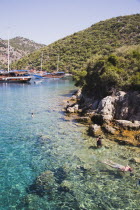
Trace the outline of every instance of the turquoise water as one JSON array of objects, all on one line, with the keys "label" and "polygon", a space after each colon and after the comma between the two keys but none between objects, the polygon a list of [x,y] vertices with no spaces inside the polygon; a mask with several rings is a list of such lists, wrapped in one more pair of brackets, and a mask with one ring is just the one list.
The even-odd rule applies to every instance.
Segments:
[{"label": "turquoise water", "polygon": [[[87,128],[66,117],[62,110],[62,102],[70,96],[75,89],[73,82],[69,80],[51,80],[51,79],[39,84],[0,84],[0,140],[1,144],[0,151],[0,187],[1,191],[0,196],[0,210],[21,209],[43,210],[44,209],[57,210],[62,209],[66,210],[75,209],[98,210],[123,209],[136,210],[140,209],[140,186],[138,182],[140,178],[140,169],[138,164],[131,162],[131,158],[139,157],[140,149],[135,147],[123,146],[108,140],[104,140],[104,147],[100,149],[96,149],[96,140],[86,135]],[[134,173],[132,177],[129,173],[124,174],[104,165],[101,161],[110,159],[119,163],[124,164],[129,163],[134,169]],[[34,114],[33,118],[31,115],[32,111]]]}]

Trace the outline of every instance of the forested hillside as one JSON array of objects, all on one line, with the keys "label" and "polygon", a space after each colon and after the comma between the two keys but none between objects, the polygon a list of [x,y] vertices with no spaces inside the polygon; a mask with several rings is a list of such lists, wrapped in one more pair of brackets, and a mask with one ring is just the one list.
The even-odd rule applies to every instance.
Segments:
[{"label": "forested hillside", "polygon": [[98,97],[96,98],[101,98],[111,94],[116,94],[114,93],[120,90],[128,91],[131,90],[139,90],[140,92],[140,45],[134,45],[130,46],[124,46],[120,48],[116,49],[117,50],[113,53],[108,55],[97,55],[93,56],[81,70],[81,71],[76,72],[74,76],[78,86],[82,86],[83,87],[83,91],[85,91],[87,95]]},{"label": "forested hillside", "polygon": [[17,62],[13,64],[13,68],[22,69],[20,68],[33,69],[31,68],[40,70],[41,66],[41,58],[43,61],[43,69],[48,72],[56,70],[57,63],[59,55],[59,70],[67,72],[79,71],[82,66],[88,61],[88,59],[97,54],[102,55],[108,55],[113,52],[118,48],[125,45],[125,46],[132,45],[136,45],[140,43],[140,14],[135,14],[137,15],[122,16],[97,23],[86,29],[57,41],[52,44],[37,51],[21,59]]}]

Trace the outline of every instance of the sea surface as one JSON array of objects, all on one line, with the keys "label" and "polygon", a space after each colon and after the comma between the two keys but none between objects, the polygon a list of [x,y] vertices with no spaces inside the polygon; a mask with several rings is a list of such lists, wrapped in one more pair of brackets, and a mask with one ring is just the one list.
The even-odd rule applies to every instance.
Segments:
[{"label": "sea surface", "polygon": [[[96,148],[96,139],[92,137],[87,136],[87,127],[78,123],[63,112],[63,101],[70,97],[76,89],[72,80],[46,79],[42,83],[20,84],[13,84],[1,83],[0,86],[0,210],[29,210],[74,210],[111,210],[115,209],[124,210],[140,210],[140,165],[131,161],[135,157],[140,157],[140,149],[135,147],[120,145],[106,138],[103,142],[103,147],[99,149]],[[128,164],[134,169],[133,174],[119,172],[118,170],[111,168],[102,162],[108,159],[124,165]]]}]

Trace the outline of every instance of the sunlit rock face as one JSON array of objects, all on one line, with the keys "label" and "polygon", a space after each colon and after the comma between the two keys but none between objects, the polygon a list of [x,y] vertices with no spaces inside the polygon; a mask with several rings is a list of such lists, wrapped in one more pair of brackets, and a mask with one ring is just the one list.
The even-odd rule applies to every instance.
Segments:
[{"label": "sunlit rock face", "polygon": [[121,94],[117,96],[118,98],[118,100],[116,102],[116,111],[115,118],[118,119],[122,119],[132,121],[140,121],[140,93],[135,91],[136,92],[133,92],[127,93],[122,96]]},{"label": "sunlit rock face", "polygon": [[[80,93],[80,101],[78,97],[76,102],[75,100],[73,104],[69,103],[66,109],[66,111],[70,113],[78,113],[81,118],[82,119],[84,119],[84,117],[89,118],[88,120],[89,124],[89,135],[93,136],[104,135],[108,137],[109,139],[109,135],[111,135],[111,139],[115,138],[115,141],[124,141],[128,144],[139,146],[140,144],[139,136],[140,130],[140,95],[139,91],[129,92],[120,91],[115,94],[110,96],[106,96],[106,97],[99,100],[99,99],[93,97],[89,98],[89,95],[87,98],[85,94]],[[76,106],[76,110],[73,108]],[[79,117],[78,120],[80,122]]]},{"label": "sunlit rock face", "polygon": [[117,98],[110,96],[108,96],[104,98],[100,101],[97,111],[97,112],[103,115],[107,115],[112,116],[112,119],[115,113],[115,99]]},{"label": "sunlit rock face", "polygon": [[120,91],[114,96],[108,96],[104,98],[101,100],[97,109],[97,112],[103,115],[106,115],[110,116],[110,119],[117,119],[133,121],[140,121],[140,93],[136,91],[134,92],[130,92],[126,93],[122,91]]}]

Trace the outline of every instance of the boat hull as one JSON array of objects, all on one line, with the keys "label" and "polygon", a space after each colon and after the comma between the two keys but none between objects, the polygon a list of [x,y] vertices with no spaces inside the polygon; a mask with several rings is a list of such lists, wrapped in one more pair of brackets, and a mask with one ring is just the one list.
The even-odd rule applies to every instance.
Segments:
[{"label": "boat hull", "polygon": [[5,82],[9,83],[10,81],[10,83],[14,82],[23,83],[29,82],[31,79],[31,77],[0,77],[0,82]]},{"label": "boat hull", "polygon": [[46,75],[42,77],[45,78],[63,78],[65,76],[60,76],[50,75]]},{"label": "boat hull", "polygon": [[45,74],[44,73],[43,78],[62,78],[66,75],[65,74],[64,72],[55,72],[57,73],[51,73]]}]

